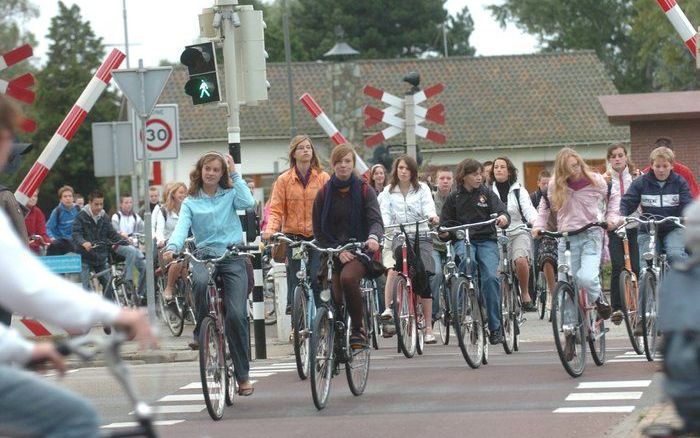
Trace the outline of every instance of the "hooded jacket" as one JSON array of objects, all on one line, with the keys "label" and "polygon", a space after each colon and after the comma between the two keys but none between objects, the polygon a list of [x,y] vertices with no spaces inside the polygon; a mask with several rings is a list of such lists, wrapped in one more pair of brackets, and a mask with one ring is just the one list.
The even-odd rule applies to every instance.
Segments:
[{"label": "hooded jacket", "polygon": [[[78,215],[73,223],[72,235],[72,239],[78,248],[83,262],[92,265],[99,265],[104,264],[107,260],[110,243],[116,243],[124,240],[114,229],[103,209],[97,216],[93,216],[89,205],[85,205]],[[90,242],[93,246],[99,243],[100,245],[87,252],[81,245],[86,242]]]},{"label": "hooded jacket", "polygon": [[[505,215],[510,223],[510,216],[505,205],[493,191],[482,184],[479,188],[468,191],[462,186],[457,187],[454,191],[449,194],[442,209],[440,216],[441,224],[446,227],[456,226],[458,224],[467,224],[481,222],[491,219],[491,214],[501,215]],[[496,228],[492,225],[470,229],[469,236],[471,240],[497,240]]]},{"label": "hooded jacket", "polygon": [[[379,199],[379,203],[384,226],[394,225],[402,223],[413,222],[419,221],[428,218],[437,216],[435,205],[430,188],[424,183],[420,181],[418,190],[411,186],[405,197],[402,193],[398,185],[392,189],[390,185],[386,186],[383,190],[382,195]],[[419,229],[423,231],[428,231],[428,224],[421,224]]]}]

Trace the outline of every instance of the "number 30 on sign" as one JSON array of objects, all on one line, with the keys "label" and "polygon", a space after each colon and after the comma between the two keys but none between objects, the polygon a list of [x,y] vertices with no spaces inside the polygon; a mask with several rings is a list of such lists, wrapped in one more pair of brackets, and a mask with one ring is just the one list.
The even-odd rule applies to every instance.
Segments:
[{"label": "number 30 on sign", "polygon": [[[179,122],[178,106],[174,104],[163,104],[161,105],[156,105],[146,124],[145,137],[146,143],[149,153],[149,159],[154,160],[177,159],[179,155],[179,133],[178,120]],[[136,155],[139,160],[143,159],[143,149],[142,144],[144,137],[143,131],[139,129],[136,145]]]}]

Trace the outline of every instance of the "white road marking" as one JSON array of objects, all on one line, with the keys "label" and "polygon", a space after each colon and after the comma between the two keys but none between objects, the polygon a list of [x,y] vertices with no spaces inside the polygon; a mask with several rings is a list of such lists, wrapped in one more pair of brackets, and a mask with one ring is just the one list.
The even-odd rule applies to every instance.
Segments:
[{"label": "white road marking", "polygon": [[[116,428],[121,428],[134,427],[138,426],[138,422],[120,422],[116,423],[112,423],[107,425],[102,426],[103,429]],[[155,421],[153,422],[155,426],[168,426],[184,422],[186,420],[161,420],[159,421]]]},{"label": "white road marking", "polygon": [[592,407],[573,407],[559,408],[553,411],[553,413],[628,413],[632,412],[636,408],[633,406],[594,406]]},{"label": "white road marking", "polygon": [[593,389],[616,388],[632,388],[647,387],[651,385],[651,380],[631,380],[627,381],[609,381],[587,382],[583,382],[578,384],[577,389]]},{"label": "white road marking", "polygon": [[627,392],[618,392],[578,393],[573,393],[568,395],[565,401],[590,401],[613,400],[636,400],[641,398],[643,393],[640,391],[631,391]]},{"label": "white road marking", "polygon": [[181,394],[169,395],[165,396],[158,400],[158,402],[171,402],[194,401],[204,401],[203,394],[199,393],[195,393],[193,394]]},{"label": "white road marking", "polygon": [[606,361],[609,363],[621,363],[642,362],[647,362],[649,361],[645,358],[626,358],[622,359],[614,359]]},{"label": "white road marking", "polygon": [[[182,413],[197,413],[202,411],[206,409],[206,407],[203,403],[202,405],[196,404],[198,405],[174,405],[154,406],[150,407],[153,409],[154,414],[159,414]],[[133,416],[133,411],[129,413]]]}]

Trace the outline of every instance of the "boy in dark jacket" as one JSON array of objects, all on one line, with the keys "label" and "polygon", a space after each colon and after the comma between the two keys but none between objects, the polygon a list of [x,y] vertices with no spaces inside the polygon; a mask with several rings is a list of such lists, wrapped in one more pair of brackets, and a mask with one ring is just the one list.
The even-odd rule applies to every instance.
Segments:
[{"label": "boy in dark jacket", "polygon": [[[633,181],[629,188],[622,198],[620,205],[620,213],[625,216],[632,214],[641,205],[642,214],[648,214],[663,218],[671,216],[681,217],[684,209],[692,200],[688,184],[686,180],[673,171],[674,153],[668,147],[659,147],[650,152],[651,171]],[[657,248],[663,248],[666,252],[670,262],[682,261],[688,256],[684,250],[683,231],[676,224],[668,223],[659,227],[657,238]],[[640,259],[640,266],[646,266],[641,258],[648,250],[650,239],[647,227],[642,226],[639,231],[638,240]]]},{"label": "boy in dark jacket", "polygon": [[[89,281],[90,271],[99,272],[109,268],[107,261],[110,243],[117,243],[123,241],[122,237],[113,228],[103,209],[104,203],[104,195],[98,191],[94,191],[89,196],[89,204],[83,207],[73,223],[72,238],[81,255],[82,263],[81,279],[84,289],[89,290],[90,286]],[[99,279],[105,292],[105,298],[111,299],[113,294],[107,276],[101,276]]]},{"label": "boy in dark jacket", "polygon": [[[503,229],[508,227],[510,220],[506,207],[497,194],[482,184],[482,165],[476,160],[466,159],[457,166],[456,175],[456,188],[447,198],[441,212],[441,224],[446,227],[481,222],[491,219],[492,213],[497,215],[496,224]],[[503,334],[500,322],[501,318],[501,308],[500,285],[497,273],[499,262],[499,253],[495,226],[483,226],[468,230],[473,254],[472,272],[476,273],[476,263],[478,263],[481,281],[481,290],[485,297],[488,314],[489,340],[492,345],[503,343]],[[466,264],[466,249],[463,239],[455,243],[455,252],[461,259],[460,269],[465,272]],[[446,232],[441,238],[448,237]]]}]

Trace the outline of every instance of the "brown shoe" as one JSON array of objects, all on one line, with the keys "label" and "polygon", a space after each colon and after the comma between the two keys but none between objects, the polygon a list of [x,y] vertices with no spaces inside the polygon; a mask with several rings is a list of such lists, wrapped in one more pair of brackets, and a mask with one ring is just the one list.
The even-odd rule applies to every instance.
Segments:
[{"label": "brown shoe", "polygon": [[199,348],[199,342],[195,340],[189,342],[188,346],[193,350],[198,350]]},{"label": "brown shoe", "polygon": [[621,310],[617,310],[612,313],[612,314],[610,319],[612,323],[616,325],[620,325],[624,318],[624,314]]},{"label": "brown shoe", "polygon": [[602,319],[606,320],[610,318],[612,310],[611,306],[610,306],[602,297],[597,300],[596,301],[596,307],[598,314],[598,316]]}]

